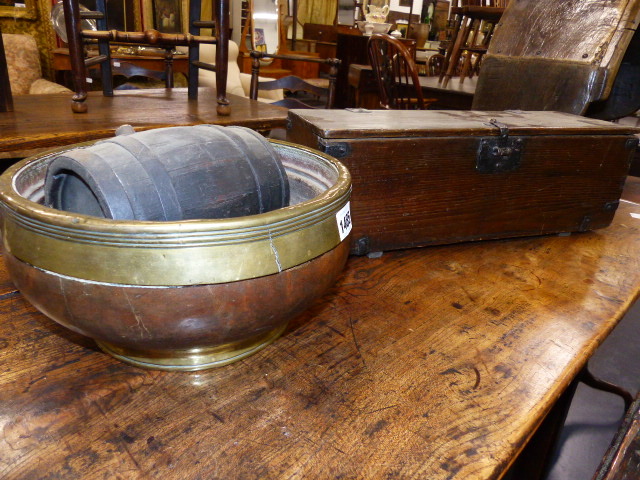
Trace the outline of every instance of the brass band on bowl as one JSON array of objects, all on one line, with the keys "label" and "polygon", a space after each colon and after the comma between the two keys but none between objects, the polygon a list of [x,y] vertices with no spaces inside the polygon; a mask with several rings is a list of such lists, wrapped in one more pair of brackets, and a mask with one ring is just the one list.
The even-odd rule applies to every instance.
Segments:
[{"label": "brass band on bowl", "polygon": [[[319,152],[285,142],[273,141],[275,149],[297,149],[336,170],[337,182],[314,199],[263,214],[226,219],[166,222],[116,221],[55,210],[26,199],[18,193],[11,179],[20,171],[52,154],[30,157],[10,168],[0,179],[0,199],[2,206],[4,247],[17,258],[36,267],[63,275],[98,282],[146,286],[175,286],[220,283],[247,279],[276,273],[320,256],[340,243],[336,214],[349,200],[351,189],[350,175],[345,167],[334,159]],[[57,150],[64,151],[72,147]]]}]

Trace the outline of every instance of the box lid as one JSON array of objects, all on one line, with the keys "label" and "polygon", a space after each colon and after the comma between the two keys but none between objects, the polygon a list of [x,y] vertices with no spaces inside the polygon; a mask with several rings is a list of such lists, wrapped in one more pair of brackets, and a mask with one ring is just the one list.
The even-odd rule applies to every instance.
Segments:
[{"label": "box lid", "polygon": [[479,136],[500,135],[500,129],[495,122],[506,125],[511,135],[622,135],[639,133],[640,129],[627,125],[622,125],[560,112],[540,111],[520,111],[512,110],[492,112],[481,111],[429,110],[420,111],[348,109],[344,110],[289,110],[289,120],[298,118],[309,126],[314,134],[321,138],[343,138],[410,137]]}]

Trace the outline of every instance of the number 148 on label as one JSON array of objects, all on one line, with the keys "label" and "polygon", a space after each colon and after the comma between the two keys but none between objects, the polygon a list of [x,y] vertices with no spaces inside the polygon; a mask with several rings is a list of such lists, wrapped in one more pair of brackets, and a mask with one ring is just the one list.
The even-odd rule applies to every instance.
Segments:
[{"label": "number 148 on label", "polygon": [[349,234],[352,228],[352,225],[350,209],[350,202],[347,202],[345,206],[336,214],[336,219],[339,233],[341,242]]}]

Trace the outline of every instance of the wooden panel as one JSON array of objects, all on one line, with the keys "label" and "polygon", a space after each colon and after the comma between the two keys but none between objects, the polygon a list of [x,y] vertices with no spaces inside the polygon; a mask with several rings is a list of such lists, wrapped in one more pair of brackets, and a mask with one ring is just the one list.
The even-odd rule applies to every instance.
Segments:
[{"label": "wooden panel", "polygon": [[574,2],[551,0],[519,0],[510,2],[496,30],[483,63],[473,105],[473,109],[508,109],[557,110],[583,115],[590,103],[607,98],[610,93],[622,59],[640,19],[640,0],[615,0],[611,1],[589,0]]},{"label": "wooden panel", "polygon": [[607,71],[591,64],[571,62],[562,62],[541,58],[526,58],[489,55],[483,59],[481,73],[478,79],[472,105],[472,109],[485,110],[501,110],[517,108],[523,110],[555,110],[582,116],[587,111],[589,104],[601,98],[604,94],[608,77]]},{"label": "wooden panel", "polygon": [[638,2],[633,0],[613,0],[604,2],[599,0],[564,1],[550,0],[518,0],[510,2],[490,45],[489,54],[523,57],[537,57],[578,62],[603,64],[607,59],[605,55],[610,42],[614,41],[619,30],[634,25],[629,22],[635,20],[638,13]]},{"label": "wooden panel", "polygon": [[295,319],[283,337],[256,355],[220,369],[190,374],[138,370],[100,353],[92,342],[47,320],[19,296],[0,300],[0,423],[1,477],[8,479],[43,478],[224,478],[259,479],[304,478],[350,478],[499,479],[529,438],[553,403],[625,312],[640,291],[640,228],[639,207],[624,203],[610,229],[580,235],[458,245],[390,253],[376,259],[352,258],[337,285],[305,314]]}]

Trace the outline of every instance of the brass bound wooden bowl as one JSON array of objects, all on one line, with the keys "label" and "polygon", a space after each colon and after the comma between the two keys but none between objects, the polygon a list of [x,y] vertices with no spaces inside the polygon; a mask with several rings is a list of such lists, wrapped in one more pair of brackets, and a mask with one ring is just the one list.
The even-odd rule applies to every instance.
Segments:
[{"label": "brass bound wooden bowl", "polygon": [[70,146],[26,159],[7,170],[0,178],[0,200],[5,263],[16,286],[37,309],[60,324],[94,339],[103,350],[122,360],[138,366],[171,370],[198,370],[226,364],[256,352],[282,334],[289,320],[330,287],[344,266],[349,250],[349,202],[352,179],[344,166],[331,157],[293,144],[273,141],[273,145],[279,153],[290,183],[291,206],[256,215],[225,219],[171,221],[167,222],[112,220],[56,210],[43,206],[43,186],[47,164],[59,153],[78,146]]}]

